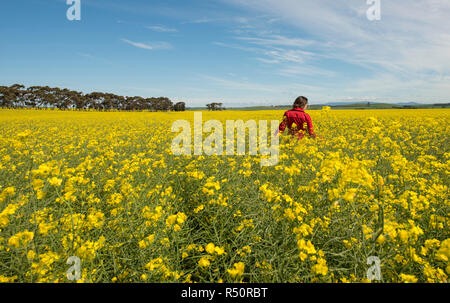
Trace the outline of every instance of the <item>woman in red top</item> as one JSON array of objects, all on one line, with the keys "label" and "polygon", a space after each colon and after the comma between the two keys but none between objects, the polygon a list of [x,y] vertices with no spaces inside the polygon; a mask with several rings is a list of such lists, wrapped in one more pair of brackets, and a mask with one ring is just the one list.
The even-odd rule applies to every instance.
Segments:
[{"label": "woman in red top", "polygon": [[308,106],[308,100],[306,97],[300,96],[295,101],[293,105],[293,109],[285,112],[283,119],[279,127],[278,132],[284,132],[287,126],[290,135],[295,136],[300,140],[304,137],[306,133],[312,138],[316,138],[316,134],[314,132],[311,117],[305,111]]}]

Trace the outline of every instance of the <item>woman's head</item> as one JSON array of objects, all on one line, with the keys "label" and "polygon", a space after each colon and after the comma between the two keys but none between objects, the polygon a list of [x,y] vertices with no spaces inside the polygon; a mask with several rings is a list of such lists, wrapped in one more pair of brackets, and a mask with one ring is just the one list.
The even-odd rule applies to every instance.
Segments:
[{"label": "woman's head", "polygon": [[295,101],[293,105],[294,108],[304,108],[302,109],[306,108],[306,107],[308,103],[308,99],[306,97],[302,96],[301,96],[299,97],[295,100]]}]

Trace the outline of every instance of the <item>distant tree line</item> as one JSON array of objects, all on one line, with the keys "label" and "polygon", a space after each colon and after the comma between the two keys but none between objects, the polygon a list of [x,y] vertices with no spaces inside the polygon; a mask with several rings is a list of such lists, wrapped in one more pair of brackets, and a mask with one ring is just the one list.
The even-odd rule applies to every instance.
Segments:
[{"label": "distant tree line", "polygon": [[149,98],[145,98],[137,96],[131,97],[126,97],[108,93],[98,92],[94,92],[87,94],[67,89],[53,88],[46,86],[32,86],[27,88],[23,85],[17,84],[10,86],[0,86],[0,107],[7,108],[47,108],[68,109],[85,110],[89,109],[106,111],[110,110],[131,111],[141,110],[158,111],[185,111],[185,102],[179,102],[174,105],[172,101],[167,97]]},{"label": "distant tree line", "polygon": [[206,105],[208,110],[211,111],[221,111],[226,109],[223,107],[223,103],[211,103]]}]

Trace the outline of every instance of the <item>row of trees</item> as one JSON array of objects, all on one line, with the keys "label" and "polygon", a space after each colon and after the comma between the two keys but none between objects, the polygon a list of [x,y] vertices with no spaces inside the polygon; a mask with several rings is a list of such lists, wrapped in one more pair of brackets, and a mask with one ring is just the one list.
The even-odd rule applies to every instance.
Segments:
[{"label": "row of trees", "polygon": [[208,110],[211,111],[221,111],[226,109],[223,107],[223,103],[211,103],[206,105]]},{"label": "row of trees", "polygon": [[85,94],[67,89],[54,88],[37,86],[26,87],[19,84],[15,84],[11,86],[0,86],[0,107],[7,108],[47,108],[70,109],[76,109],[81,110],[85,109],[104,110],[121,110],[130,111],[139,110],[162,111],[185,111],[185,103],[181,102],[174,104],[170,99],[165,97],[151,98],[145,98],[137,96],[133,97],[126,97],[108,93],[96,92]]}]

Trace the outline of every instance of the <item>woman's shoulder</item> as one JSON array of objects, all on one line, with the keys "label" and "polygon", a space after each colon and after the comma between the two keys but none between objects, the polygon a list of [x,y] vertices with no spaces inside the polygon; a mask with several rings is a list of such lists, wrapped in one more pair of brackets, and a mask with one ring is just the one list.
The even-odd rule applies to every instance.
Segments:
[{"label": "woman's shoulder", "polygon": [[304,113],[307,118],[310,119],[311,119],[311,116],[307,113],[306,112]]}]

